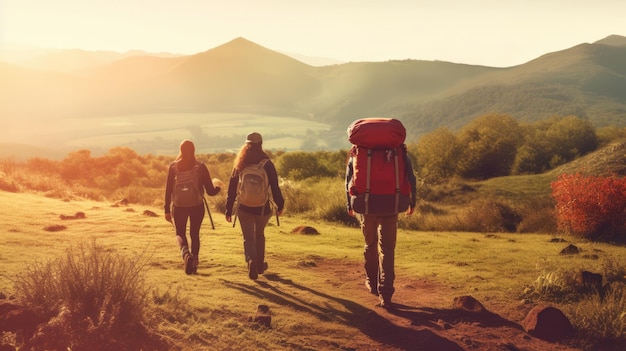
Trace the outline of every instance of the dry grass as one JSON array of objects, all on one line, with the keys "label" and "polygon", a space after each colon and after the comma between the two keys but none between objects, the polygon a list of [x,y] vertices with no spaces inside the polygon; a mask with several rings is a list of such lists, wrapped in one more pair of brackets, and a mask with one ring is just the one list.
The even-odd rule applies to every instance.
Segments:
[{"label": "dry grass", "polygon": [[[370,298],[362,285],[362,238],[358,229],[286,215],[277,228],[273,219],[267,230],[267,260],[270,266],[267,274],[255,282],[246,277],[240,230],[224,221],[222,214],[213,212],[216,229],[211,231],[208,221],[203,225],[199,275],[185,276],[172,228],[162,217],[155,218],[142,215],[145,208],[161,214],[161,208],[131,205],[127,208],[94,201],[63,201],[35,195],[0,192],[0,219],[5,230],[0,239],[0,290],[10,295],[14,293],[16,276],[26,271],[29,265],[65,256],[72,247],[95,240],[102,250],[132,259],[140,256],[149,257],[143,270],[150,301],[145,323],[174,349],[191,350],[212,348],[245,350],[268,349],[294,350],[319,349],[340,350],[381,348],[380,338],[364,325],[371,314]],[[492,234],[453,232],[422,232],[400,229],[397,251],[398,296],[409,293],[424,297],[415,285],[424,280],[442,287],[427,306],[434,308],[447,308],[454,296],[471,294],[494,310],[515,320],[523,319],[518,308],[522,292],[544,272],[555,271],[562,267],[602,272],[607,262],[624,255],[624,248],[597,243],[575,242],[586,253],[594,253],[597,260],[584,255],[566,256],[557,254],[566,244],[551,242],[549,236],[538,234]],[[272,328],[268,329],[250,321],[260,303],[268,305],[272,313]],[[62,222],[68,228],[58,232],[46,232],[43,227],[61,223],[59,215],[85,212],[85,219]],[[292,235],[291,230],[300,225],[309,225],[318,230],[320,235]],[[611,272],[617,272],[622,264],[609,263]]]}]

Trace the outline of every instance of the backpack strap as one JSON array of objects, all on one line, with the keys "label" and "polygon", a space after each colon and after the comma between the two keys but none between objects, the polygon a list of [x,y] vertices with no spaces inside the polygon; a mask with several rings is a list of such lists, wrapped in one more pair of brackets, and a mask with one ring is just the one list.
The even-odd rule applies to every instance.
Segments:
[{"label": "backpack strap", "polygon": [[[266,172],[264,168],[266,164],[266,163],[271,159],[267,158],[262,160],[259,163],[259,167],[262,168],[265,173],[265,177],[268,182],[267,187],[268,185],[267,193],[268,191],[268,200],[270,203],[270,214],[273,206],[273,202],[270,190],[269,177]],[[265,212],[265,206],[264,204],[261,213],[262,217],[263,216]]]},{"label": "backpack strap", "polygon": [[372,149],[368,149],[367,161],[366,176],[366,183],[365,204],[365,211],[364,215],[369,213],[369,199],[371,183],[371,167]]},{"label": "backpack strap", "polygon": [[400,189],[399,168],[398,154],[397,150],[393,149],[394,150],[388,150],[388,152],[391,151],[394,153],[395,173],[395,190],[396,188],[395,197],[395,205],[394,212],[398,214]]}]

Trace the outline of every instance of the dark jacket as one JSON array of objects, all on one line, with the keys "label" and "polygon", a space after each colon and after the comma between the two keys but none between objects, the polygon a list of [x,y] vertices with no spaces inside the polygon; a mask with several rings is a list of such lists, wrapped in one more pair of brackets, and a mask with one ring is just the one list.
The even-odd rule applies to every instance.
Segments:
[{"label": "dark jacket", "polygon": [[[265,163],[263,167],[267,174],[269,184],[273,200],[277,207],[277,211],[282,211],[284,207],[284,199],[278,184],[278,179],[277,172],[274,165],[271,160],[270,160]],[[239,173],[233,170],[229,182],[227,199],[226,204],[226,210],[225,215],[229,216],[233,216],[233,209],[236,199],[239,182]],[[256,215],[267,214],[271,213],[270,204],[269,200],[264,206],[256,207],[249,207],[238,203],[238,209]]]},{"label": "dark jacket", "polygon": [[[210,196],[213,196],[219,193],[221,187],[214,187],[210,174],[207,167],[204,163],[198,162],[200,166],[199,170],[200,172],[200,182],[202,185],[200,191],[204,192],[206,189],[206,193]],[[169,167],[166,183],[165,200],[164,209],[166,213],[170,213],[171,209],[172,192],[174,188],[175,177],[176,173],[176,162],[172,162]]]}]

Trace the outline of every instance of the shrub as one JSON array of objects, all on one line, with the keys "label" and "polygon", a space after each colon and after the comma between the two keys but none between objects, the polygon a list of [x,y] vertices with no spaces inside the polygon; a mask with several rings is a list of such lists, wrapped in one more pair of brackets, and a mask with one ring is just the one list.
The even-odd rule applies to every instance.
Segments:
[{"label": "shrub", "polygon": [[557,226],[554,214],[554,202],[546,200],[546,201],[539,200],[527,203],[520,206],[519,211],[522,219],[517,228],[517,233],[546,233],[551,234],[557,232]]},{"label": "shrub", "polygon": [[593,240],[611,240],[623,242],[626,237],[626,178],[586,176],[579,174],[562,174],[552,185],[552,195],[556,201],[556,217],[559,230],[581,237]]},{"label": "shrub", "polygon": [[[128,350],[144,348],[149,344],[139,345],[137,344],[155,342],[143,325],[146,319],[144,314],[150,298],[144,286],[143,271],[147,261],[143,254],[130,259],[104,250],[93,241],[90,247],[79,246],[77,250],[69,249],[64,257],[47,263],[28,266],[24,272],[16,277],[15,284],[16,297],[25,305],[42,310],[48,317],[55,317],[45,326],[46,334],[55,336],[39,340],[35,337],[29,341],[41,349],[70,349]],[[148,348],[160,348],[153,344]]]},{"label": "shrub", "polygon": [[10,192],[15,192],[13,193],[19,192],[19,186],[12,180],[8,179],[8,177],[7,177],[1,173],[0,174],[0,190]]},{"label": "shrub", "polygon": [[564,311],[568,316],[573,325],[578,331],[578,338],[580,343],[586,346],[585,348],[597,350],[606,349],[621,349],[626,342],[626,285],[617,283],[611,285],[604,296],[593,295],[580,301],[576,304],[566,306]]},{"label": "shrub", "polygon": [[559,269],[554,271],[543,271],[540,276],[527,287],[523,293],[522,297],[529,299],[555,302],[574,301],[578,300],[579,296],[574,289],[575,283],[574,270],[565,270]]},{"label": "shrub", "polygon": [[493,199],[482,200],[474,201],[467,210],[464,215],[460,217],[460,222],[464,226],[458,230],[477,232],[515,232],[521,220],[521,216],[509,205]]}]

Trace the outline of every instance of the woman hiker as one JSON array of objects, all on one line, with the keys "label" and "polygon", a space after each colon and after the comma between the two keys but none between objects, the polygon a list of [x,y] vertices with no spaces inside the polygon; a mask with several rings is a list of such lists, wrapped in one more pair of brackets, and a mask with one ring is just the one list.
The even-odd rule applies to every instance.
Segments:
[{"label": "woman hiker", "polygon": [[284,199],[278,184],[278,176],[274,165],[262,148],[262,136],[255,132],[248,135],[246,141],[235,159],[229,183],[225,214],[227,222],[232,222],[235,202],[237,202],[235,210],[240,224],[243,236],[244,254],[248,267],[248,275],[250,279],[257,279],[258,274],[263,274],[267,267],[265,260],[265,237],[264,230],[272,215],[271,200],[275,203],[277,216],[283,215]]},{"label": "woman hiker", "polygon": [[[176,238],[179,245],[184,263],[185,273],[190,274],[196,273],[199,261],[200,239],[199,232],[205,214],[204,199],[204,191],[211,196],[218,194],[221,188],[213,183],[220,184],[218,179],[212,180],[206,165],[196,160],[195,153],[195,146],[191,140],[183,140],[180,145],[180,152],[175,161],[170,164],[167,176],[165,195],[165,219],[171,223],[172,219],[176,230]],[[189,235],[191,242],[190,247],[186,234],[187,224],[189,220]]]}]

